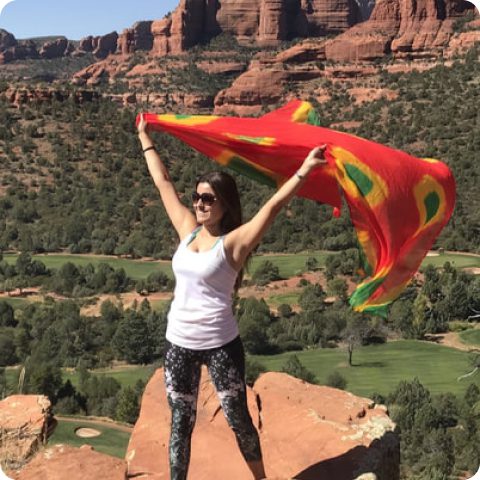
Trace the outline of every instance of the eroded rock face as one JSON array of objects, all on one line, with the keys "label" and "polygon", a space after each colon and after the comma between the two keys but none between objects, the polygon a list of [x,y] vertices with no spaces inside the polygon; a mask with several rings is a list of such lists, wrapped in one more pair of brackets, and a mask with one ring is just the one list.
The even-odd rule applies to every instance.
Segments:
[{"label": "eroded rock face", "polygon": [[350,393],[328,387],[312,385],[282,373],[268,373],[260,377],[254,386],[254,390],[261,400],[261,417],[262,421],[261,436],[266,466],[270,466],[268,474],[272,476],[281,476],[288,472],[288,476],[313,479],[330,478],[341,480],[356,478],[363,474],[372,473],[379,480],[394,480],[399,478],[399,446],[398,437],[394,432],[395,426],[388,416],[385,407],[376,405],[369,399],[357,397]]},{"label": "eroded rock face", "polygon": [[111,53],[115,52],[117,47],[118,38],[118,34],[114,31],[110,33],[102,36],[96,37],[96,41],[94,43],[93,54],[98,58],[105,58]]},{"label": "eroded rock face", "polygon": [[[268,478],[294,478],[299,475],[304,479],[334,478],[338,480],[348,480],[370,474],[375,475],[377,480],[397,480],[399,476],[399,442],[394,430],[394,425],[387,415],[385,407],[375,406],[371,401],[336,389],[311,385],[281,373],[268,373],[261,376],[252,389],[248,389],[248,404],[253,421],[259,430]],[[250,477],[233,435],[224,418],[213,387],[204,370],[202,374],[197,421],[192,440],[192,453],[190,476],[198,480],[243,480]],[[143,397],[140,416],[134,429],[127,452],[128,476],[140,476],[148,472],[148,479],[168,479],[168,446],[170,415],[165,394],[162,370],[158,370],[148,384]]]},{"label": "eroded rock face", "polygon": [[125,29],[118,38],[117,45],[117,52],[124,54],[129,54],[139,50],[151,50],[153,46],[152,21],[142,21],[134,24],[132,28]]},{"label": "eroded rock face", "polygon": [[33,103],[39,103],[55,101],[64,101],[70,98],[73,98],[74,102],[80,104],[87,102],[91,102],[100,98],[100,93],[92,90],[86,90],[64,91],[51,88],[9,88],[0,94],[0,98],[4,99],[15,106],[19,107],[26,104]]},{"label": "eroded rock face", "polygon": [[126,461],[94,451],[91,447],[86,445],[80,448],[76,448],[65,445],[55,445],[55,446],[42,451],[21,471],[11,472],[9,474],[13,480],[84,480],[88,479],[117,480],[124,480],[126,477]]},{"label": "eroded rock face", "polygon": [[52,41],[45,42],[40,49],[39,53],[40,57],[44,58],[49,59],[57,58],[69,55],[74,49],[73,45],[65,38],[59,38]]},{"label": "eroded rock face", "polygon": [[325,49],[327,59],[335,61],[370,61],[384,56],[391,53],[397,58],[434,58],[447,47],[454,34],[453,28],[455,20],[474,9],[472,3],[461,0],[378,0],[369,20],[354,27],[330,41],[326,42]]},{"label": "eroded rock face", "polygon": [[13,469],[23,466],[27,461],[45,442],[51,418],[51,404],[47,397],[38,395],[14,395],[0,401],[0,459],[5,469]]},{"label": "eroded rock face", "polygon": [[177,54],[205,39],[215,36],[222,32],[233,36],[241,43],[257,44],[264,46],[277,45],[283,41],[300,36],[323,36],[344,31],[362,19],[358,4],[353,0],[199,0],[182,0],[176,10],[170,16],[152,23],[153,50],[156,55]]},{"label": "eroded rock face", "polygon": [[4,50],[10,47],[13,47],[17,45],[17,41],[14,36],[9,32],[3,29],[0,29],[0,51]]},{"label": "eroded rock face", "polygon": [[274,104],[282,99],[284,91],[284,85],[290,77],[289,72],[283,68],[283,65],[279,63],[273,63],[266,61],[256,60],[251,62],[249,70],[237,78],[229,88],[220,92],[215,99],[215,106],[214,113],[218,115],[227,115],[233,112],[239,115],[251,115],[260,113],[263,104]]}]

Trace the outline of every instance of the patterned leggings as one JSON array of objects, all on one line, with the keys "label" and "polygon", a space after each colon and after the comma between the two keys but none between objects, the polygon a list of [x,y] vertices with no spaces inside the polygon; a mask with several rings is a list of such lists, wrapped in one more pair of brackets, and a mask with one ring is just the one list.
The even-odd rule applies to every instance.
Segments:
[{"label": "patterned leggings", "polygon": [[245,360],[243,346],[238,336],[235,340],[221,347],[207,350],[192,350],[180,347],[167,342],[164,359],[165,382],[168,400],[172,415],[169,455],[171,480],[186,480],[190,458],[191,437],[196,417],[197,400],[199,383],[202,363],[207,366],[211,379],[215,386],[225,417],[236,436],[237,442],[244,457],[247,462],[256,461],[261,459],[259,436],[252,422],[247,406],[245,380]]}]

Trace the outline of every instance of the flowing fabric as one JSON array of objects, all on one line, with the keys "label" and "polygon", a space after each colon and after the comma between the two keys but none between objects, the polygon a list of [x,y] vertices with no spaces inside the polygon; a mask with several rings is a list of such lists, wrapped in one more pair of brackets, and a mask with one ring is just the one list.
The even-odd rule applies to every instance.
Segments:
[{"label": "flowing fabric", "polygon": [[350,299],[353,309],[386,316],[388,304],[397,298],[420,266],[421,262],[452,214],[455,201],[455,183],[450,169],[438,160],[416,158],[404,152],[349,134],[320,127],[317,114],[310,103],[296,100],[277,110],[258,118],[242,118],[196,115],[144,114],[144,119],[152,129],[168,132],[217,162],[262,183],[278,188],[296,172],[311,149],[322,144],[327,144],[326,157],[329,165],[313,170],[297,195],[331,205],[338,212],[341,205],[341,191],[344,194],[357,235],[361,254],[364,279],[357,287]]}]

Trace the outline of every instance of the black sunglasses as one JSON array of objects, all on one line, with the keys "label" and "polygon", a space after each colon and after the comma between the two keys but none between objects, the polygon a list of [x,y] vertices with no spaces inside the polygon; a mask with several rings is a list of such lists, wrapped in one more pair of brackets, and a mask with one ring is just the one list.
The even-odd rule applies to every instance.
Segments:
[{"label": "black sunglasses", "polygon": [[204,193],[200,194],[196,192],[192,192],[192,200],[193,204],[197,204],[201,199],[203,205],[208,206],[212,206],[215,201],[216,201],[216,197],[213,194],[209,193]]}]

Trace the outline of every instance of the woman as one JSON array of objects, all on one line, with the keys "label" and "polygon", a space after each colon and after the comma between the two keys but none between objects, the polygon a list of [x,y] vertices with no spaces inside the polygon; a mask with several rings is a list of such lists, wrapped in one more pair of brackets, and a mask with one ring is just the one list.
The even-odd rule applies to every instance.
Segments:
[{"label": "woman", "polygon": [[182,204],[166,169],[155,148],[142,115],[138,128],[139,137],[150,173],[158,189],[167,213],[180,239],[180,244],[171,261],[176,280],[174,297],[168,317],[167,340],[164,359],[165,379],[168,400],[172,415],[171,431],[169,451],[171,480],[186,480],[189,465],[191,436],[195,422],[196,406],[201,365],[206,364],[216,389],[225,415],[253,477],[257,480],[265,477],[258,433],[253,424],[247,408],[245,380],[245,357],[232,307],[232,294],[241,281],[241,270],[248,256],[256,246],[283,206],[287,204],[303,183],[311,170],[326,163],[323,155],[326,147],[318,147],[310,152],[300,168],[266,203],[250,221],[242,224],[240,200],[235,182],[230,175],[220,172],[209,173],[199,179],[192,197],[194,213]]}]

